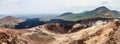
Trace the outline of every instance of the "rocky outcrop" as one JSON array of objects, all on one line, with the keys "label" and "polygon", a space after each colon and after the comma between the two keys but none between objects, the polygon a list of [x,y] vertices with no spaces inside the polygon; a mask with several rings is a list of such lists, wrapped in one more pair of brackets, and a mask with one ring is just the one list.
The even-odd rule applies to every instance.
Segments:
[{"label": "rocky outcrop", "polygon": [[38,31],[32,30],[16,30],[12,29],[0,28],[0,44],[48,44],[48,42],[52,42],[50,41],[54,40],[54,38],[44,33]]},{"label": "rocky outcrop", "polygon": [[[84,24],[88,26],[92,26],[99,23],[105,23],[106,21],[106,23],[112,20],[117,20],[114,18],[91,18],[89,19],[85,19],[76,21],[76,23],[79,23]],[[119,20],[119,19],[118,18],[118,20]]]}]

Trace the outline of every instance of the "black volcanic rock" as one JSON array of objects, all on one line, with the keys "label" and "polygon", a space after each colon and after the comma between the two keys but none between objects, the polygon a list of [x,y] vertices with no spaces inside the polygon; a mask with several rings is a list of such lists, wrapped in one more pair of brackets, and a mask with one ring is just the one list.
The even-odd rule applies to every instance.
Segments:
[{"label": "black volcanic rock", "polygon": [[75,23],[73,21],[69,21],[60,19],[52,19],[49,21],[46,22],[49,23],[59,23],[64,24],[68,24]]},{"label": "black volcanic rock", "polygon": [[33,19],[27,19],[26,21],[22,22],[15,26],[16,29],[20,29],[29,28],[35,27],[46,23],[44,21],[40,21],[39,18],[35,18]]}]

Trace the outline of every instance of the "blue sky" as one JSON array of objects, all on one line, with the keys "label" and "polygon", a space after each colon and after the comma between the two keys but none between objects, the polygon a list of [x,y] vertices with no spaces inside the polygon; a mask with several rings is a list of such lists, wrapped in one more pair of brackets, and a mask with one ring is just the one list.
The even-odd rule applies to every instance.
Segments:
[{"label": "blue sky", "polygon": [[79,13],[80,12],[92,10],[100,6],[105,6],[109,8],[110,9],[120,11],[120,5],[119,7],[120,1],[120,0],[0,0],[0,14],[60,14],[66,12],[70,12]]}]

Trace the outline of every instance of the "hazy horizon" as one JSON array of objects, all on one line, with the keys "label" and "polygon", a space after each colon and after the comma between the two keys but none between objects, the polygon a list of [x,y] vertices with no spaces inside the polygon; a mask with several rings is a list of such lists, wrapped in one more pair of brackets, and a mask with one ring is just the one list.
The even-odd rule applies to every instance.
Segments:
[{"label": "hazy horizon", "polygon": [[5,15],[16,15],[23,14],[23,15],[27,14],[25,15],[30,14],[40,14],[38,15],[47,14],[58,14],[56,15],[61,14],[65,12],[69,12],[78,13],[86,11],[89,11],[101,6],[105,6],[110,9],[113,10],[115,10],[120,11],[120,7],[119,4],[120,0],[0,0],[0,6],[1,6],[0,10],[0,14]]}]

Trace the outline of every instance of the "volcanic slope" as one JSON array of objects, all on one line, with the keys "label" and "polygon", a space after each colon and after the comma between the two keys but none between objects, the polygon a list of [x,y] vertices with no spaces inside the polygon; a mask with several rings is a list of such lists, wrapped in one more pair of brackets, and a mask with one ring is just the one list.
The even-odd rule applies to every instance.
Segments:
[{"label": "volcanic slope", "polygon": [[116,21],[112,20],[106,23],[97,24],[93,26],[82,29],[81,29],[78,31],[70,33],[60,34],[52,32],[48,30],[46,29],[48,28],[43,27],[46,25],[43,25],[29,29],[21,29],[23,30],[12,29],[2,28],[1,26],[0,31],[0,44],[120,44],[120,37],[119,39],[120,35],[119,37],[120,33],[119,34],[120,30],[120,21]]}]

